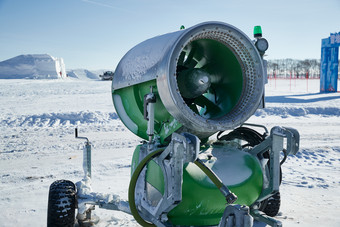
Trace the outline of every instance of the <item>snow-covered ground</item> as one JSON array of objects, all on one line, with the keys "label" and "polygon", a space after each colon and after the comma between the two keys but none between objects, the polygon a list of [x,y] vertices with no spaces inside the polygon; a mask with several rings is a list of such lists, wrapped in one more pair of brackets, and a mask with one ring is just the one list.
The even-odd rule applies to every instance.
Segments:
[{"label": "snow-covered ground", "polygon": [[[126,200],[130,174],[130,164],[132,153],[140,139],[126,129],[117,116],[112,105],[110,81],[64,79],[66,80],[0,80],[0,188],[0,226],[46,226],[47,199],[49,184],[58,179],[67,179],[77,182],[83,177],[82,166],[82,151],[83,141],[74,138],[74,129],[78,126],[80,136],[87,136],[93,144],[92,169],[94,191],[117,194]],[[300,131],[301,139],[301,148],[297,156],[290,156],[283,167],[283,182],[281,186],[282,204],[280,213],[278,217],[285,226],[340,226],[340,93],[319,94],[319,80],[313,80],[287,80],[270,80],[266,87],[267,108],[259,111],[247,122],[263,124],[269,128],[277,125],[293,127]],[[98,226],[137,226],[132,216],[119,212],[96,209],[96,214],[102,219]],[[257,222],[255,226],[266,226]]]}]

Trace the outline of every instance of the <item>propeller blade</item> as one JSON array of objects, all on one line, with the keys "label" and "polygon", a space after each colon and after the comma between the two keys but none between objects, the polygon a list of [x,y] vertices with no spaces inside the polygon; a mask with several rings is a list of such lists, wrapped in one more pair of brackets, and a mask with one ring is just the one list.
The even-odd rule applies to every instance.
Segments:
[{"label": "propeller blade", "polygon": [[182,51],[177,62],[177,65],[182,65],[183,67],[184,61],[184,60],[186,53],[185,51]]},{"label": "propeller blade", "polygon": [[194,112],[199,115],[199,111],[197,107],[194,103],[190,103],[192,104],[188,105],[190,109]]},{"label": "propeller blade", "polygon": [[192,59],[191,62],[186,65],[188,68],[195,68],[198,64],[198,62],[194,59]]},{"label": "propeller blade", "polygon": [[202,107],[205,111],[199,114],[209,117],[219,113],[222,111],[221,108],[209,99],[203,95],[197,97],[194,101],[195,104]]},{"label": "propeller blade", "polygon": [[[190,64],[191,66],[194,56],[194,55],[196,51],[196,47],[195,46],[191,46],[193,47],[189,50],[189,54],[188,54],[186,59],[184,63],[185,66],[189,67]],[[197,62],[196,63],[197,65]]]},{"label": "propeller blade", "polygon": [[202,57],[197,63],[198,66],[199,64],[199,68],[204,69],[205,66],[209,64],[206,58],[204,57]]}]

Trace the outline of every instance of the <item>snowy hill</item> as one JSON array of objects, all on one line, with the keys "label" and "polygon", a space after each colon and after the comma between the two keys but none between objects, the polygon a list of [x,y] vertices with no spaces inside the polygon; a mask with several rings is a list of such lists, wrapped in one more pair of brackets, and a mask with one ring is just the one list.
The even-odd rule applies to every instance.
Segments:
[{"label": "snowy hill", "polygon": [[76,69],[68,71],[67,70],[67,74],[69,77],[81,79],[100,79],[99,74],[103,71],[96,72],[98,71],[91,71],[84,69]]},{"label": "snowy hill", "polygon": [[27,55],[20,55],[16,57],[0,62],[0,79],[54,79],[66,77],[65,65],[62,58],[56,58],[50,55],[46,54],[31,54]]},{"label": "snowy hill", "polygon": [[98,76],[108,70],[96,70],[78,69],[74,69],[66,71],[64,62],[62,58],[57,58],[47,54],[29,54],[27,55],[20,55],[16,57],[0,62],[0,79],[53,79],[64,78],[68,77],[73,78],[84,80],[97,80],[102,79]]}]

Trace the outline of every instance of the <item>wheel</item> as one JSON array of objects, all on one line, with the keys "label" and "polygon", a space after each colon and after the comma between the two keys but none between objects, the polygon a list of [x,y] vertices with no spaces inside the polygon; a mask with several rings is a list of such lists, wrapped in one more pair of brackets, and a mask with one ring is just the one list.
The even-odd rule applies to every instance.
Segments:
[{"label": "wheel", "polygon": [[49,192],[48,204],[47,225],[49,227],[73,227],[75,223],[75,219],[76,197],[76,188],[73,182],[66,180],[57,180],[50,185]]},{"label": "wheel", "polygon": [[279,212],[281,200],[280,196],[280,192],[277,192],[277,193],[265,200],[261,203],[260,210],[264,212],[267,215],[272,217],[276,216]]}]

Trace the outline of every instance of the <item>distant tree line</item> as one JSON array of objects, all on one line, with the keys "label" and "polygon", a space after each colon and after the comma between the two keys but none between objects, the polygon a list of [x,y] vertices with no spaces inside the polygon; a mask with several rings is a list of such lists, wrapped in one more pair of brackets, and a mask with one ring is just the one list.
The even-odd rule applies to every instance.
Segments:
[{"label": "distant tree line", "polygon": [[268,65],[267,69],[268,77],[293,78],[320,78],[320,59],[311,59],[299,60],[287,58],[287,59],[268,60]]}]

